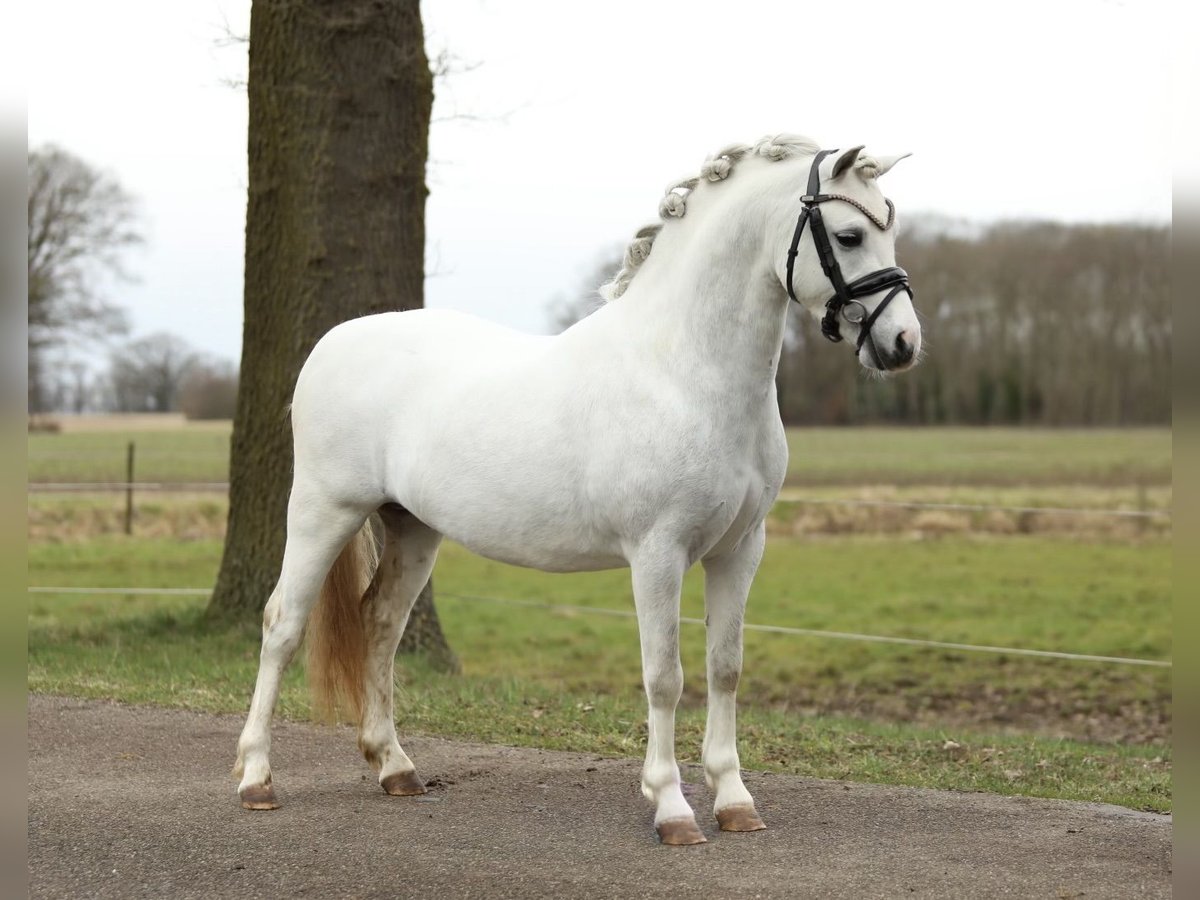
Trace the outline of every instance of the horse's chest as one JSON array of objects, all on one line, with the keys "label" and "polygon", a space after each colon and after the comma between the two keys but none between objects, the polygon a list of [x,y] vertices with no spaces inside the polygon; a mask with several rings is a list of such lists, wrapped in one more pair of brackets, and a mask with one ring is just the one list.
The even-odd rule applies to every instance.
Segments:
[{"label": "horse's chest", "polygon": [[688,549],[693,560],[726,552],[734,547],[765,518],[779,493],[786,470],[787,450],[784,437],[767,434],[761,441],[748,442],[740,453],[731,453],[718,464],[712,465],[697,479],[697,483],[707,485],[707,489],[698,491],[687,512],[693,524],[689,529]]},{"label": "horse's chest", "polygon": [[687,544],[691,561],[724,553],[732,549],[765,518],[779,489],[765,479],[751,476],[743,480],[740,485],[715,502],[709,501],[707,515],[696,515],[694,526],[689,530]]}]

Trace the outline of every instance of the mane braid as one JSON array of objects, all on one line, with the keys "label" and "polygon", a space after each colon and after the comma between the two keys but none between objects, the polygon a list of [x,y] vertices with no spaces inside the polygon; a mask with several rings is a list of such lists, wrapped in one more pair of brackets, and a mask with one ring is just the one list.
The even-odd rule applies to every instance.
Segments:
[{"label": "mane braid", "polygon": [[726,179],[732,174],[736,164],[751,153],[771,161],[779,161],[817,153],[821,147],[809,138],[788,134],[779,134],[762,138],[753,145],[731,144],[724,147],[705,160],[698,176],[682,179],[669,185],[659,205],[659,214],[663,222],[650,224],[640,229],[626,249],[621,266],[613,279],[599,287],[599,294],[606,301],[615,300],[624,294],[629,284],[650,254],[655,240],[665,222],[685,216],[688,196],[704,181],[715,183]]}]

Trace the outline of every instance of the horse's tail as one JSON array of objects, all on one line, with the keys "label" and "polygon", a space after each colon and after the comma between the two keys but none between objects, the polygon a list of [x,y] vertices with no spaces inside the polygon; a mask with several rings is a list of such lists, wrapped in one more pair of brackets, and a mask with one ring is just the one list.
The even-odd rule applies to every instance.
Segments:
[{"label": "horse's tail", "polygon": [[369,522],[346,545],[338,555],[323,583],[320,596],[307,627],[307,671],[314,709],[328,720],[336,720],[339,714],[356,723],[361,721],[364,703],[367,638],[363,612],[363,600],[377,562],[376,545]]}]

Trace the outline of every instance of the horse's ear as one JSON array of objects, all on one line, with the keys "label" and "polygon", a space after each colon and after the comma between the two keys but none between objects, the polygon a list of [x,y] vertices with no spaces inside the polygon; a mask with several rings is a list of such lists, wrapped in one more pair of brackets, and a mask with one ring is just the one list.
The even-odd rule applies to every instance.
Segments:
[{"label": "horse's ear", "polygon": [[843,152],[834,163],[831,174],[831,178],[836,179],[849,169],[854,164],[865,145],[859,145]]},{"label": "horse's ear", "polygon": [[912,155],[911,153],[903,153],[894,155],[882,156],[878,156],[874,158],[877,165],[873,176],[878,177],[888,172],[896,163],[902,159]]}]

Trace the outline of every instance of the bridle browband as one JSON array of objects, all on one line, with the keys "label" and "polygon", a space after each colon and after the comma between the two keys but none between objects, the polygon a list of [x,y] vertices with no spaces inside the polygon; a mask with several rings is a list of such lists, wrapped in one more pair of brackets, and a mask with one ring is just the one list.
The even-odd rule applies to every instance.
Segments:
[{"label": "bridle browband", "polygon": [[[811,232],[823,271],[834,287],[834,295],[825,303],[826,311],[821,323],[822,334],[833,343],[843,341],[838,320],[840,316],[860,328],[855,349],[856,356],[870,335],[872,326],[895,296],[902,291],[907,292],[911,301],[913,295],[905,270],[899,267],[889,267],[869,273],[849,283],[844,280],[825,227],[819,205],[830,200],[838,200],[849,203],[861,211],[881,230],[889,230],[895,221],[894,205],[887,199],[888,217],[885,223],[858,201],[845,195],[820,193],[819,164],[828,156],[838,150],[821,150],[816,154],[811,166],[805,195],[800,198],[803,205],[789,249],[787,261],[787,288],[790,299],[799,303],[793,288],[793,271],[799,243],[808,222],[812,222]],[[889,288],[893,288],[868,315],[866,308],[858,299]],[[871,352],[880,364],[878,352],[871,339]]]}]

